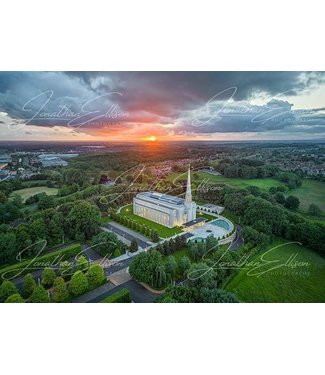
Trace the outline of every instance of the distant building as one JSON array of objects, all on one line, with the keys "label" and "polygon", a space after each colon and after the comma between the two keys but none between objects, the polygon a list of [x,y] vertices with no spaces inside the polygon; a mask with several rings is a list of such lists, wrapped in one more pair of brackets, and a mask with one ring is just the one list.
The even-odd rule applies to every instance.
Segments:
[{"label": "distant building", "polygon": [[79,154],[74,153],[62,154],[58,154],[55,153],[51,154],[42,154],[38,156],[40,162],[42,163],[43,167],[65,166],[67,166],[68,162],[62,159],[72,158],[78,156]]},{"label": "distant building", "polygon": [[0,164],[5,163],[7,163],[11,162],[11,158],[10,155],[6,154],[0,154]]},{"label": "distant building", "polygon": [[141,192],[136,195],[133,200],[133,212],[134,214],[171,228],[176,226],[180,226],[188,222],[190,222],[196,219],[196,203],[192,201],[190,173],[190,168],[188,172],[187,188],[185,196],[185,199],[169,195],[156,192]]},{"label": "distant building", "polygon": [[199,210],[212,213],[220,214],[224,209],[224,207],[208,203],[209,204],[199,205],[197,206],[198,210]]}]

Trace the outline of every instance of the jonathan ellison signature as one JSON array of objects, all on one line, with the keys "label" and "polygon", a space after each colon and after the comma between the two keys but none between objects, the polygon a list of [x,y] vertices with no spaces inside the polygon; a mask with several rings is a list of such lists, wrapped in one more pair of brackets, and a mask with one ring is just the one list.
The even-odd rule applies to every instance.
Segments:
[{"label": "jonathan ellison signature", "polygon": [[[11,268],[7,271],[2,273],[1,277],[5,280],[10,280],[14,279],[28,271],[32,272],[50,267],[55,269],[59,269],[60,263],[66,260],[63,254],[59,254],[55,256],[50,260],[43,260],[42,258],[38,258],[42,255],[47,244],[47,240],[41,240],[23,249],[17,254],[16,259],[24,265],[23,267]],[[62,272],[62,275],[66,276],[70,276],[74,274],[73,265],[81,255],[84,255],[87,250],[92,249],[98,246],[105,244],[111,244],[116,246],[116,243],[112,241],[106,241],[90,246],[86,246],[78,252],[78,254],[74,256],[72,260],[68,261],[71,265],[71,269],[67,271]],[[121,264],[120,262],[113,259],[110,259],[111,255],[106,255],[97,262],[97,263],[104,268],[108,268],[113,266],[117,266]],[[31,259],[24,261],[22,258],[22,254],[27,253],[29,249],[35,247],[33,246],[40,245],[40,248],[36,255]],[[87,256],[89,263],[95,262]]]},{"label": "jonathan ellison signature", "polygon": [[[272,252],[277,248],[292,244],[296,244],[303,245],[298,242],[289,242],[287,243],[281,244],[270,249],[261,255],[259,259],[249,261],[249,255],[245,255],[237,261],[223,261],[222,259],[229,250],[228,248],[212,266],[194,270],[187,275],[188,279],[193,280],[199,279],[215,268],[232,269],[239,270],[243,269],[247,270],[247,276],[254,276],[259,277],[267,273],[280,269],[297,269],[305,267],[306,268],[310,266],[310,263],[301,261],[298,260],[298,253],[290,253],[286,259],[276,259],[272,258]],[[203,261],[207,256],[208,252],[202,257]]]},{"label": "jonathan ellison signature", "polygon": [[[119,92],[108,92],[88,100],[82,104],[78,112],[74,111],[71,104],[60,104],[55,111],[47,109],[53,100],[54,92],[53,90],[48,90],[32,98],[25,103],[22,108],[24,112],[31,114],[31,115],[20,127],[34,123],[36,121],[41,121],[66,122],[66,125],[70,127],[80,127],[84,125],[91,125],[101,123],[99,122],[111,121],[123,118],[127,118],[129,114],[121,109],[120,106],[112,101],[117,98],[121,98],[123,94]],[[103,107],[103,101],[110,99],[110,103]],[[17,129],[17,124],[15,124],[13,128]]]}]

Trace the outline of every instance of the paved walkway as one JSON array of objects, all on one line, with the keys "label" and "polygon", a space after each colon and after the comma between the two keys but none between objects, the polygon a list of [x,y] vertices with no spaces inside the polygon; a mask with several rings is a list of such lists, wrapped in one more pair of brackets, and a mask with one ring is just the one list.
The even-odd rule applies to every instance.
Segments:
[{"label": "paved walkway", "polygon": [[88,300],[87,302],[90,303],[94,303],[102,301],[103,299],[116,292],[124,288],[128,289],[130,293],[132,301],[136,303],[151,303],[159,296],[156,294],[152,293],[146,289],[144,287],[133,280],[129,281],[112,289],[108,290],[102,293],[102,294]]},{"label": "paved walkway", "polygon": [[118,235],[122,241],[128,245],[130,245],[132,239],[136,239],[138,245],[144,249],[152,246],[154,243],[147,239],[147,238],[136,232],[117,223],[113,222],[108,222],[110,223],[105,224],[101,227],[103,230],[110,231]]},{"label": "paved walkway", "polygon": [[117,287],[113,284],[109,282],[91,291],[84,294],[70,302],[75,303],[85,303],[90,302],[100,296],[105,295],[109,292],[116,288]]},{"label": "paved walkway", "polygon": [[112,283],[116,286],[118,286],[127,282],[131,280],[132,279],[130,275],[127,271],[127,268],[125,268],[121,270],[114,273],[110,275],[109,279],[111,283]]}]

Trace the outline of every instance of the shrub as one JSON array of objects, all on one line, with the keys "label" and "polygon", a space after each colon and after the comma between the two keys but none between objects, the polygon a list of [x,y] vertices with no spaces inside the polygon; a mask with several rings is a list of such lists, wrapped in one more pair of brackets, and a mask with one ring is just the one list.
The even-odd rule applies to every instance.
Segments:
[{"label": "shrub", "polygon": [[63,278],[64,277],[57,277],[54,282],[53,289],[52,297],[54,302],[63,302],[67,300],[69,296],[69,295],[66,284]]},{"label": "shrub", "polygon": [[87,275],[88,282],[90,287],[93,287],[91,288],[101,285],[105,281],[105,277],[104,272],[102,268],[99,264],[93,264],[89,269]]},{"label": "shrub", "polygon": [[14,294],[19,294],[17,287],[16,287],[11,281],[5,280],[0,287],[0,302],[5,302],[8,297]]},{"label": "shrub", "polygon": [[136,240],[136,239],[133,238],[130,245],[130,251],[132,252],[136,252],[138,249],[138,244]]},{"label": "shrub", "polygon": [[23,295],[25,298],[29,298],[33,292],[36,287],[36,284],[32,274],[28,273],[24,278],[23,289]]},{"label": "shrub", "polygon": [[14,294],[8,297],[5,302],[8,303],[24,303],[24,299],[21,297],[19,293],[15,293],[17,294]]},{"label": "shrub", "polygon": [[119,291],[107,297],[103,300],[100,302],[105,303],[127,303],[131,302],[130,294],[128,289],[124,288]]},{"label": "shrub", "polygon": [[86,257],[82,255],[78,257],[76,262],[76,266],[77,270],[81,271],[85,271],[87,270],[89,265],[88,264],[88,260],[85,258]]},{"label": "shrub", "polygon": [[68,261],[64,261],[60,263],[59,269],[60,275],[64,277],[69,276],[72,274],[73,267],[71,263]]},{"label": "shrub", "polygon": [[59,258],[63,261],[77,255],[81,250],[80,244],[74,244],[67,247],[35,259],[34,261],[29,260],[23,261],[13,265],[7,267],[0,270],[0,277],[4,274],[13,276],[19,273],[19,275],[28,273],[31,269],[40,267],[40,264],[50,264]]},{"label": "shrub", "polygon": [[32,303],[49,303],[50,301],[50,299],[48,293],[41,284],[34,289],[29,301]]},{"label": "shrub", "polygon": [[53,284],[56,277],[56,275],[55,271],[51,268],[45,268],[43,271],[41,278],[41,284],[46,288],[51,287]]},{"label": "shrub", "polygon": [[88,288],[88,281],[86,277],[81,271],[76,271],[78,272],[75,272],[71,279],[69,287],[70,291],[71,294],[75,296],[81,295],[82,294],[86,292]]}]

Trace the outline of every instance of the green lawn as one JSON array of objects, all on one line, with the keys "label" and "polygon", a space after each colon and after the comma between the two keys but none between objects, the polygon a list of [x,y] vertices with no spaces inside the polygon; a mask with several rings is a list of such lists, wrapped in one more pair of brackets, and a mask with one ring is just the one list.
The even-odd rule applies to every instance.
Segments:
[{"label": "green lawn", "polygon": [[[286,245],[274,249],[275,246],[288,242],[279,238],[263,252],[249,260],[255,264],[247,265],[246,269],[242,269],[226,286],[226,290],[235,292],[241,302],[325,302],[325,260],[313,251],[305,247],[295,244]],[[300,262],[300,266],[293,267],[294,262]],[[253,270],[259,262],[259,269]],[[256,275],[257,272],[265,272],[259,276]],[[290,256],[292,261],[290,267],[289,262]],[[292,259],[295,254],[297,254],[296,258]],[[267,250],[271,251],[267,254],[265,254]],[[264,259],[260,258],[264,255]],[[248,272],[252,272],[251,276]]]},{"label": "green lawn", "polygon": [[22,201],[24,202],[30,197],[36,194],[44,192],[45,193],[48,195],[56,195],[58,191],[58,189],[56,188],[50,188],[43,186],[41,187],[36,187],[26,188],[19,190],[17,190],[11,193],[11,197],[14,194],[18,194],[22,197]]},{"label": "green lawn", "polygon": [[147,226],[158,231],[160,237],[166,238],[167,237],[171,237],[174,235],[182,232],[182,229],[178,227],[170,228],[164,226],[149,220],[133,214],[133,206],[131,203],[130,205],[123,207],[120,212],[123,215],[129,217],[129,218]]},{"label": "green lawn", "polygon": [[[192,263],[193,262],[194,262],[190,257],[188,249],[189,248],[185,247],[169,255],[176,257],[175,258],[178,264],[180,258],[184,256],[185,256],[189,257]],[[166,263],[168,259],[168,255],[164,255],[163,258],[163,262]]]},{"label": "green lawn", "polygon": [[101,217],[101,223],[104,224],[109,222],[113,220],[109,217],[107,216],[105,217]]},{"label": "green lawn", "polygon": [[296,196],[300,201],[300,207],[303,209],[308,209],[309,205],[313,203],[317,205],[325,212],[325,183],[320,181],[310,180],[302,180],[302,184],[299,188],[291,190],[286,193],[287,196],[290,195]]},{"label": "green lawn", "polygon": [[[193,182],[197,183],[204,180],[208,183],[221,183],[236,187],[244,188],[248,186],[257,186],[264,190],[268,190],[270,187],[274,187],[284,185],[283,183],[273,178],[257,179],[228,178],[223,176],[219,176],[204,172],[198,172],[194,174],[198,176],[197,180],[193,175]],[[168,181],[173,181],[176,183],[181,179],[185,179],[187,174],[183,174],[171,173],[167,178]]]}]

